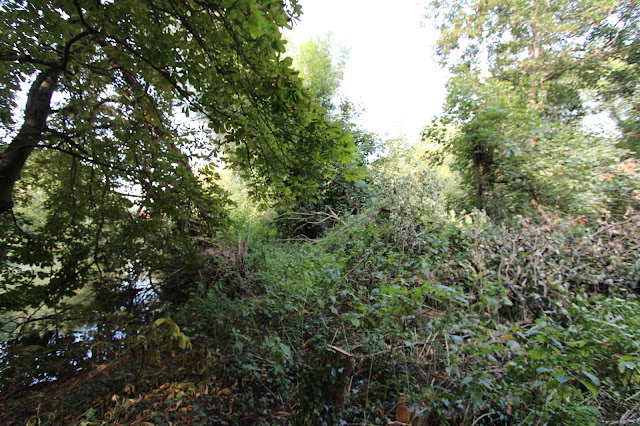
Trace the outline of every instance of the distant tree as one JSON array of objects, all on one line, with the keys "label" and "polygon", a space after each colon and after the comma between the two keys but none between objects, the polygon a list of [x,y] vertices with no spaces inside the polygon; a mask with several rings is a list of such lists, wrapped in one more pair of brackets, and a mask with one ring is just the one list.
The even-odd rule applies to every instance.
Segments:
[{"label": "distant tree", "polygon": [[330,111],[335,108],[335,97],[340,86],[344,75],[344,68],[348,59],[348,51],[332,42],[332,37],[328,34],[323,37],[314,38],[298,46],[294,55],[294,67],[299,70],[302,79],[311,97],[320,103],[322,107]]},{"label": "distant tree", "polygon": [[609,112],[622,134],[620,145],[632,151],[636,158],[640,157],[640,6],[634,2],[628,1],[619,3],[612,18],[604,20],[594,31],[590,38],[593,43],[597,44],[601,56],[610,58],[605,62],[601,64],[595,70],[600,79],[594,81],[594,90],[602,104],[603,110]]},{"label": "distant tree", "polygon": [[365,168],[369,156],[376,150],[378,142],[376,135],[359,128],[355,122],[360,113],[359,107],[347,99],[338,97],[338,90],[341,85],[348,56],[347,50],[333,42],[329,34],[323,37],[313,38],[297,47],[293,54],[294,66],[300,73],[304,86],[311,97],[327,111],[333,123],[351,137],[356,147],[353,157],[349,161],[335,162],[333,166],[334,173],[318,180],[319,190],[315,200],[302,200],[287,208],[295,214],[290,214],[283,209],[280,210],[284,219],[280,224],[280,230],[287,235],[303,234],[312,238],[319,236],[326,228],[334,223],[335,219],[328,218],[322,214],[349,214],[358,212],[370,195],[370,189],[365,176]]}]

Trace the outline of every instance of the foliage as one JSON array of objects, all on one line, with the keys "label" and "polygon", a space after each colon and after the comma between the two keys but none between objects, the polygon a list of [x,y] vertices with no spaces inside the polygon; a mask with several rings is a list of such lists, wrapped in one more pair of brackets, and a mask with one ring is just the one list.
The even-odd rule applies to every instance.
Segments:
[{"label": "foliage", "polygon": [[[622,418],[627,411],[620,402],[632,400],[640,378],[636,369],[638,347],[628,332],[638,327],[632,310],[637,309],[637,301],[616,297],[604,299],[590,299],[579,295],[569,306],[567,312],[570,320],[542,318],[524,332],[528,341],[524,348],[526,352],[509,364],[507,373],[518,380],[531,385],[520,395],[524,404],[542,406],[546,404],[547,412],[538,409],[534,411],[534,416],[555,423],[572,422],[576,415],[585,417],[589,422],[600,423],[604,420],[603,413],[615,413]],[[532,394],[531,389],[540,389]]]},{"label": "foliage", "polygon": [[496,308],[496,313],[511,314],[511,320],[525,320],[534,318],[549,310],[559,309],[552,302],[564,293],[580,289],[590,292],[615,294],[620,291],[637,290],[638,270],[635,260],[638,256],[638,228],[640,218],[636,213],[616,223],[591,223],[583,217],[571,221],[560,219],[555,213],[539,212],[541,223],[536,224],[530,219],[523,219],[516,233],[503,225],[490,239],[479,239],[470,259],[469,278],[475,286],[485,287],[492,286],[501,291],[498,295],[490,294],[486,295],[488,303]]},{"label": "foliage", "polygon": [[458,202],[458,208],[486,210],[491,216],[502,217],[531,209],[531,202],[551,206],[572,214],[602,215],[608,213],[623,214],[630,204],[635,205],[639,180],[634,164],[635,160],[624,160],[626,152],[615,147],[610,140],[581,128],[577,129],[541,116],[527,106],[526,96],[514,90],[510,83],[467,74],[453,79],[449,82],[449,105],[454,106],[449,115],[441,120],[446,124],[458,123],[459,128],[455,131],[439,122],[434,123],[425,130],[425,138],[439,142],[442,148],[453,156],[451,167],[460,173],[461,183],[468,191]]},{"label": "foliage", "polygon": [[324,37],[312,39],[297,48],[294,55],[294,63],[300,74],[310,95],[330,113],[333,122],[352,138],[356,148],[351,159],[346,162],[337,162],[333,164],[333,172],[318,181],[318,192],[315,199],[295,203],[286,210],[280,209],[281,218],[278,229],[284,237],[316,238],[336,222],[336,214],[357,214],[371,196],[371,189],[366,169],[369,159],[379,147],[377,136],[360,128],[355,122],[360,114],[359,107],[343,98],[337,106],[337,91],[340,86],[347,57],[347,52],[333,43],[329,34]]},{"label": "foliage", "polygon": [[[633,153],[614,145],[632,147],[633,124],[628,112],[634,101],[633,65],[623,44],[634,42],[636,33],[617,24],[630,21],[636,7],[625,2],[524,2],[436,2],[431,3],[430,13],[441,32],[437,51],[442,64],[450,65],[453,76],[448,86],[448,96],[443,120],[459,125],[459,132],[445,148],[453,155],[467,193],[460,207],[484,209],[492,216],[501,218],[528,211],[529,202],[558,207],[566,213],[600,215],[611,213],[623,214],[629,205],[635,205],[638,185],[637,174],[621,177],[619,189],[607,190],[609,176]],[[589,105],[605,98],[613,100],[608,104],[612,111],[620,110],[617,121],[624,139],[588,131],[582,121],[589,112]],[[622,95],[613,81],[615,72],[602,70],[614,69],[622,62],[630,89]]]},{"label": "foliage", "polygon": [[596,41],[602,50],[613,57],[596,71],[600,77],[596,85],[596,91],[602,104],[601,109],[608,112],[617,124],[622,136],[620,143],[621,146],[632,151],[636,157],[640,154],[639,125],[637,116],[638,104],[638,60],[639,30],[638,26],[640,9],[634,2],[620,2],[615,12],[615,18],[605,20],[595,29],[591,38]]},{"label": "foliage", "polygon": [[[19,58],[2,59],[10,83],[0,95],[13,101],[19,66],[48,67],[66,53],[60,42],[69,43],[67,71],[55,77],[63,95],[48,118],[51,131],[82,131],[69,140],[42,139],[67,151],[33,150],[14,193],[16,207],[2,217],[2,322],[12,334],[0,347],[0,424],[384,424],[396,420],[397,407],[405,407],[416,424],[627,424],[640,422],[639,342],[640,218],[636,210],[637,162],[629,152],[579,124],[587,109],[580,96],[599,84],[608,85],[612,95],[603,100],[629,114],[634,100],[621,95],[608,66],[624,60],[624,79],[634,80],[631,52],[620,45],[603,53],[609,62],[596,72],[590,61],[605,64],[594,49],[574,55],[578,40],[591,48],[618,36],[632,45],[635,27],[623,32],[607,19],[598,28],[580,26],[597,14],[633,18],[632,3],[607,11],[585,9],[576,3],[508,3],[448,4],[442,52],[468,47],[451,81],[445,123],[430,127],[422,144],[388,141],[380,147],[373,136],[353,126],[353,105],[346,102],[327,116],[283,56],[278,28],[299,13],[296,3],[241,2],[160,2],[131,5],[107,2],[85,6],[69,1],[44,6],[40,18],[58,23],[61,30],[97,29],[77,40],[61,31],[62,42],[46,38],[45,24]],[[323,223],[313,239],[281,238],[273,210],[264,212],[251,202],[251,193],[269,185],[261,199],[276,203],[277,193],[291,199],[309,183],[322,193],[298,204]],[[222,126],[208,143],[173,119],[181,108]],[[19,28],[36,20],[32,4],[0,5],[4,20]],[[200,161],[193,170],[189,162],[207,149],[222,150],[235,167],[222,172]],[[153,62],[151,52],[172,41],[183,48]],[[451,211],[448,200],[480,188],[482,193]],[[292,163],[254,162],[272,148]],[[482,60],[469,55],[485,47],[492,62],[482,74]],[[33,89],[41,100],[51,71]],[[148,81],[147,87],[132,85],[128,75]],[[134,35],[159,41],[133,45]],[[537,79],[550,69],[561,73],[546,80]],[[352,181],[360,169],[367,172],[364,182]],[[475,9],[478,27],[465,25]],[[28,35],[10,35],[22,47]],[[151,28],[150,14],[166,27]],[[39,51],[48,58],[30,62]],[[620,142],[630,144],[631,129]],[[203,52],[192,64],[186,58]],[[36,166],[49,172],[39,177]]]},{"label": "foliage", "polygon": [[[355,147],[350,137],[311,100],[285,52],[280,28],[289,26],[301,13],[296,2],[246,0],[239,2],[41,2],[16,2],[0,5],[2,38],[0,69],[8,79],[0,94],[4,134],[0,171],[3,207],[15,207],[0,217],[1,283],[0,310],[6,312],[54,305],[90,282],[105,283],[130,271],[139,274],[172,274],[178,269],[198,269],[204,244],[216,238],[228,225],[228,195],[219,187],[213,166],[200,167],[196,175],[191,165],[223,157],[249,180],[252,195],[286,204],[310,196],[335,165],[349,159]],[[13,119],[19,105],[21,85],[31,85],[24,108],[24,123],[19,128]]]},{"label": "foliage", "polygon": [[[638,277],[638,214],[631,214],[616,222],[563,218],[539,207],[535,214],[509,226],[494,223],[481,212],[458,217],[442,208],[441,187],[423,158],[424,150],[395,143],[386,158],[378,161],[373,183],[377,195],[359,215],[342,216],[335,226],[313,242],[274,241],[270,223],[256,223],[244,271],[236,271],[233,255],[212,251],[194,279],[187,302],[169,307],[160,319],[109,343],[114,351],[101,352],[99,363],[109,363],[108,374],[97,373],[85,382],[84,394],[67,379],[38,386],[65,386],[57,405],[48,399],[38,413],[51,413],[61,419],[100,422],[169,422],[196,423],[203,420],[249,424],[382,423],[393,420],[395,407],[402,396],[413,417],[430,424],[560,423],[579,424],[637,419],[638,378],[637,299],[633,294]],[[37,404],[22,404],[22,416],[34,415]],[[16,413],[16,406],[3,401],[5,413]]]},{"label": "foliage", "polygon": [[[341,84],[344,73],[344,68],[348,59],[348,51],[344,48],[334,46],[330,33],[321,38],[314,38],[297,46],[293,55],[294,67],[300,71],[300,75],[311,97],[319,102],[322,107],[330,111],[335,107],[334,99]],[[338,50],[337,54],[334,50]]]}]

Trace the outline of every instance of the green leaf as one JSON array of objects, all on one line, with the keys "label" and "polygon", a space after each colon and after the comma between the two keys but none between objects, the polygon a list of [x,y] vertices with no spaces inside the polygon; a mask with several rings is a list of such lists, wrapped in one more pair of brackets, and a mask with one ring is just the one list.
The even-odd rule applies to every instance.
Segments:
[{"label": "green leaf", "polygon": [[580,383],[584,385],[593,395],[593,396],[597,397],[597,393],[598,394],[596,386],[594,386],[594,384],[582,379],[579,379]]},{"label": "green leaf", "polygon": [[583,374],[589,378],[593,383],[594,385],[599,386],[600,386],[600,381],[596,376],[589,372],[585,370],[583,370]]},{"label": "green leaf", "polygon": [[543,348],[539,348],[541,349],[534,349],[528,352],[528,353],[532,360],[538,360],[547,359],[548,357],[548,352]]},{"label": "green leaf", "polygon": [[284,354],[287,358],[291,358],[292,352],[291,354],[291,350],[289,346],[284,344],[280,342],[279,345],[280,348]]},{"label": "green leaf", "polygon": [[500,303],[499,299],[495,297],[487,296],[486,299],[488,303],[491,307],[500,307]]},{"label": "green leaf", "polygon": [[634,370],[636,367],[636,363],[629,361],[622,361],[618,363],[618,369],[621,374],[622,374],[628,369]]}]

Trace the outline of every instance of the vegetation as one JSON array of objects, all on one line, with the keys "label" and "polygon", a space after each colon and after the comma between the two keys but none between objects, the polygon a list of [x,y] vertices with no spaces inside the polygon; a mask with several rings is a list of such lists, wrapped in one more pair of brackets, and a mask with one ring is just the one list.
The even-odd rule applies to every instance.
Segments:
[{"label": "vegetation", "polygon": [[[280,30],[300,17],[297,1],[157,1],[149,2],[17,2],[1,4],[0,66],[7,82],[0,90],[3,143],[0,156],[0,269],[0,421],[4,424],[371,424],[635,424],[640,422],[640,261],[640,167],[637,143],[637,3],[623,1],[433,2],[428,10],[441,32],[438,56],[452,71],[444,115],[425,129],[423,141],[383,140],[357,127],[357,106],[336,96],[346,57],[328,38],[312,40],[287,54]],[[585,116],[608,112],[616,132],[601,133],[585,124]]]},{"label": "vegetation", "polygon": [[[431,13],[442,33],[437,51],[442,63],[450,66],[453,76],[450,82],[443,121],[456,123],[458,132],[447,144],[455,159],[454,163],[470,196],[465,206],[486,210],[491,216],[504,217],[527,211],[530,199],[545,205],[558,205],[562,211],[572,214],[623,214],[635,201],[630,180],[636,177],[627,175],[609,179],[610,174],[621,174],[619,165],[625,159],[635,166],[637,159],[631,128],[637,114],[631,111],[638,83],[630,71],[637,66],[628,53],[629,46],[638,44],[637,6],[626,2],[588,2],[560,1],[548,6],[536,1],[513,2],[434,2]],[[583,119],[596,111],[609,111],[622,136],[610,137],[595,133],[583,124]],[[611,87],[624,84],[628,91],[611,93]]]}]

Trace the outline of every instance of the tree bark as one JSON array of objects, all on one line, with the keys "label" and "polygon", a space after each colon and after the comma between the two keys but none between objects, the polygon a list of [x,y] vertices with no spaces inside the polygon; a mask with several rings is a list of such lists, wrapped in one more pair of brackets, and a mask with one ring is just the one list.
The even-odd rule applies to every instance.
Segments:
[{"label": "tree bark", "polygon": [[43,133],[46,128],[46,121],[51,112],[51,99],[57,85],[61,70],[57,68],[50,68],[40,72],[29,90],[25,112],[24,122],[18,134],[0,156],[0,214],[11,209],[13,205],[13,190],[26,161],[35,147],[41,139]]}]

